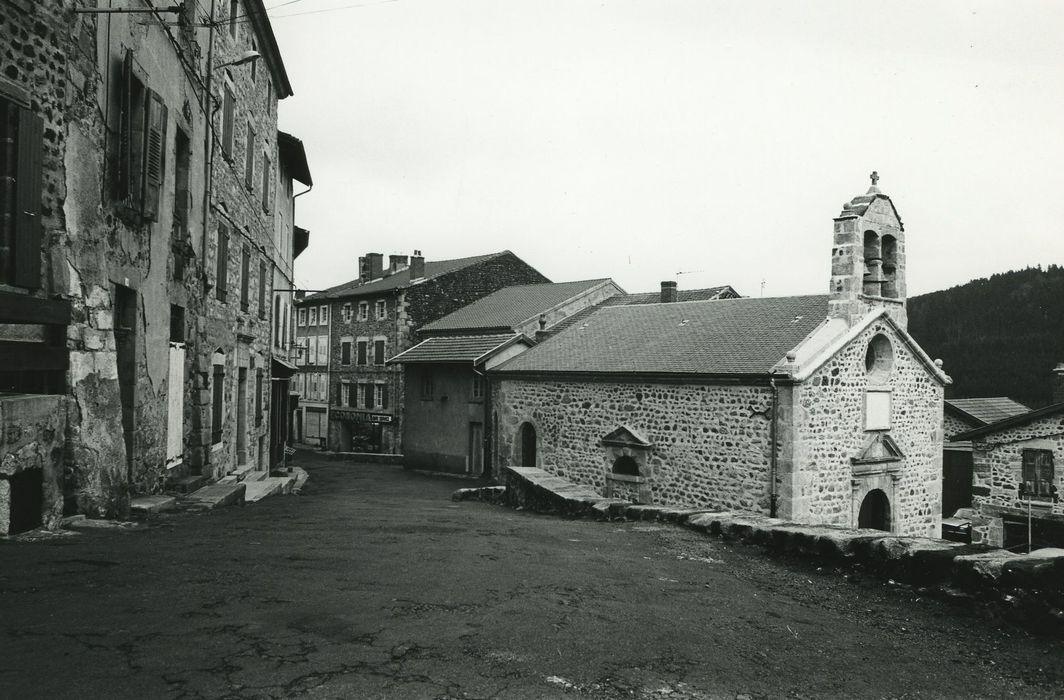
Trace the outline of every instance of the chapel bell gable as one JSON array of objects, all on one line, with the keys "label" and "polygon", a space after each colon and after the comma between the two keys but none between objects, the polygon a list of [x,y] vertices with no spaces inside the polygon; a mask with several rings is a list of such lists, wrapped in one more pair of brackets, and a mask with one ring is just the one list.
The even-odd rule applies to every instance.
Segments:
[{"label": "chapel bell gable", "polygon": [[871,175],[872,184],[866,193],[844,204],[842,211],[834,220],[834,243],[832,251],[832,277],[830,286],[829,317],[844,318],[851,326],[873,309],[885,307],[896,323],[903,329],[907,327],[906,302],[904,227],[893,203],[878,187],[879,174],[874,171]]}]

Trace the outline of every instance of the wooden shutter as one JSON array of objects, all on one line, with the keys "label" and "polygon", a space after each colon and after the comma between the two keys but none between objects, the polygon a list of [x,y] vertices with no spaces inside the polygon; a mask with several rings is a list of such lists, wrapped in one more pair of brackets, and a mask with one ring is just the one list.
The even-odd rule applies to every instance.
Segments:
[{"label": "wooden shutter", "polygon": [[28,109],[19,109],[17,171],[15,184],[16,196],[15,223],[15,258],[14,281],[17,286],[33,289],[40,287],[41,247],[41,224],[40,218],[42,190],[42,119]]},{"label": "wooden shutter", "polygon": [[[260,319],[264,319],[266,314],[267,265],[265,260],[260,260],[259,271],[259,315]],[[280,333],[275,330],[275,341],[279,347],[281,343]],[[277,324],[277,319],[275,319],[275,328]]]},{"label": "wooden shutter", "polygon": [[249,191],[253,189],[254,181],[255,150],[255,134],[249,121],[247,127],[246,151],[245,174],[245,186]]},{"label": "wooden shutter", "polygon": [[249,307],[249,279],[250,257],[250,250],[248,246],[244,245],[241,251],[241,275],[240,304],[241,310],[246,312]]},{"label": "wooden shutter", "polygon": [[381,408],[386,410],[388,407],[388,385],[382,385]]},{"label": "wooden shutter", "polygon": [[132,198],[132,141],[133,87],[132,50],[127,49],[123,63],[119,88],[119,122],[117,151],[115,161],[115,166],[113,196],[116,201],[127,202]]},{"label": "wooden shutter", "polygon": [[218,231],[217,261],[216,280],[216,295],[219,300],[224,302],[226,300],[227,290],[228,252],[228,231],[224,225],[220,225]]},{"label": "wooden shutter", "polygon": [[165,153],[168,110],[161,97],[153,91],[146,89],[144,127],[143,162],[141,216],[144,221],[158,221],[159,206],[165,171]]}]

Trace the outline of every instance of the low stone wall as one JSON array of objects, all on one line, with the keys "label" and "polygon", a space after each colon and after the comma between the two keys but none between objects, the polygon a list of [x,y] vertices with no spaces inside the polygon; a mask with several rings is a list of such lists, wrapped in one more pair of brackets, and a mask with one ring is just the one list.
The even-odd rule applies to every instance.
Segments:
[{"label": "low stone wall", "polygon": [[481,500],[539,512],[605,520],[635,520],[671,523],[733,541],[763,546],[775,552],[786,553],[837,564],[859,565],[892,580],[946,592],[959,591],[981,600],[998,601],[1009,606],[1023,622],[1064,635],[1064,549],[1044,549],[1025,556],[977,544],[963,544],[934,538],[893,536],[879,530],[853,529],[829,525],[805,525],[757,514],[741,514],[649,505],[634,505],[625,501],[604,498],[588,488],[571,483],[537,468],[510,468],[504,471],[505,485],[455,491],[454,500]]}]

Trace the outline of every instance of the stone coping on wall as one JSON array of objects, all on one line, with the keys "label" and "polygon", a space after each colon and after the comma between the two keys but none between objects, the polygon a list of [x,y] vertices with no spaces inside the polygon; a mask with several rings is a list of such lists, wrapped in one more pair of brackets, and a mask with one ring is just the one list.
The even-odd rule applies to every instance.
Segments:
[{"label": "stone coping on wall", "polygon": [[870,529],[850,529],[837,526],[801,524],[754,513],[718,512],[649,505],[638,505],[603,497],[587,486],[576,485],[536,467],[509,467],[503,470],[504,485],[455,490],[453,500],[479,500],[538,512],[608,520],[632,520],[671,523],[725,539],[762,546],[776,552],[792,554],[820,561],[862,566],[886,578],[947,593],[961,592],[983,600],[1003,602],[1017,612],[1022,620],[1064,635],[1064,549],[1043,549],[1024,555],[980,545],[965,544],[933,538],[901,537]]}]

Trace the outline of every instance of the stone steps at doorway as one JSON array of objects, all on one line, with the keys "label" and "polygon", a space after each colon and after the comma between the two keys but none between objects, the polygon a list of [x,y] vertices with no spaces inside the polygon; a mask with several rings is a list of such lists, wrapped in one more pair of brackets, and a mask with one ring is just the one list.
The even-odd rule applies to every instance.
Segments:
[{"label": "stone steps at doorway", "polygon": [[253,482],[265,480],[270,476],[268,471],[255,469],[250,465],[243,465],[220,479],[216,483],[226,483]]},{"label": "stone steps at doorway", "polygon": [[159,513],[171,510],[175,507],[177,499],[173,496],[161,495],[148,495],[138,497],[131,500],[130,507],[132,513],[137,514]]},{"label": "stone steps at doorway", "polygon": [[269,477],[259,481],[243,482],[246,487],[245,502],[250,503],[256,502],[266,497],[276,495],[286,495],[291,494],[296,480],[295,476],[286,476],[282,477]]},{"label": "stone steps at doorway", "polygon": [[190,475],[169,482],[166,488],[166,490],[182,494],[189,494],[203,487],[207,482],[206,476],[200,475]]},{"label": "stone steps at doorway", "polygon": [[209,510],[219,507],[231,505],[243,505],[247,486],[243,483],[223,483],[219,482],[202,488],[184,498],[181,502],[182,508],[189,510]]}]

